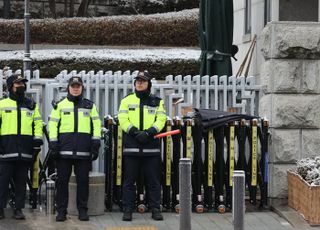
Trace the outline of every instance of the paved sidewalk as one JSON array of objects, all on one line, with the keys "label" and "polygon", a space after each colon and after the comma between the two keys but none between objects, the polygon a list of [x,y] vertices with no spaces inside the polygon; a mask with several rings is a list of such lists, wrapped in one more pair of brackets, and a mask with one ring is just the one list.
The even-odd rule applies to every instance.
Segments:
[{"label": "paved sidewalk", "polygon": [[[0,220],[0,230],[5,230],[9,229],[16,230],[41,230],[45,229],[80,230],[105,230],[111,227],[138,226],[154,226],[160,230],[179,230],[179,215],[175,213],[163,213],[165,220],[163,221],[152,221],[150,212],[142,214],[138,213],[134,213],[132,222],[123,222],[121,219],[123,213],[117,212],[107,212],[101,216],[91,217],[89,222],[82,222],[78,220],[77,216],[68,216],[68,220],[66,222],[60,223],[55,222],[55,215],[46,215],[44,211],[25,209],[24,212],[26,214],[27,220],[23,221],[18,221],[11,218],[12,214],[12,209],[5,209],[6,217],[4,220]],[[279,230],[302,229],[320,229],[319,227],[310,227],[307,224],[303,225],[292,226],[287,220],[283,218],[275,212],[269,211],[264,211],[260,212],[248,212],[245,216],[245,230]],[[233,230],[232,217],[231,213],[220,214],[218,213],[204,213],[202,214],[192,213],[192,230]],[[292,212],[291,218],[296,219],[295,215],[300,216],[295,211],[288,209],[284,212]]]}]

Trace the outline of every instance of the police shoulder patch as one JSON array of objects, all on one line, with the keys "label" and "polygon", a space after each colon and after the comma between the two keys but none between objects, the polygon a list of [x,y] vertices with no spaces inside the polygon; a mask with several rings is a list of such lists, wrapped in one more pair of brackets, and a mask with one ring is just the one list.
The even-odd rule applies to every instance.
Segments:
[{"label": "police shoulder patch", "polygon": [[62,98],[59,100],[58,101],[52,100],[51,104],[55,110],[56,109],[57,109],[59,103],[63,101],[65,98],[64,96],[63,98]]},{"label": "police shoulder patch", "polygon": [[153,94],[150,95],[150,96],[152,99],[153,100],[158,103],[160,103],[161,100],[163,100],[159,97]]},{"label": "police shoulder patch", "polygon": [[88,99],[84,98],[83,101],[83,107],[88,109],[92,109],[94,102]]},{"label": "police shoulder patch", "polygon": [[144,102],[145,105],[152,106],[152,107],[159,106],[161,100],[162,99],[152,94],[150,94],[150,95]]},{"label": "police shoulder patch", "polygon": [[153,94],[150,95],[157,100],[160,100],[158,101],[163,100],[161,98]]},{"label": "police shoulder patch", "polygon": [[34,110],[36,106],[36,103],[32,98],[26,97],[25,100],[26,107],[31,110]]}]

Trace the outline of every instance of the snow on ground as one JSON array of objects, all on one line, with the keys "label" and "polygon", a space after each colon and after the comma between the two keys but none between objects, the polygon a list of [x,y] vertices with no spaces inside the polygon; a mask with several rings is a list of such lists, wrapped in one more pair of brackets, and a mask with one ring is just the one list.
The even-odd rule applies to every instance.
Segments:
[{"label": "snow on ground", "polygon": [[[38,61],[45,60],[50,60],[59,58],[67,60],[87,59],[94,60],[110,60],[139,61],[144,61],[175,60],[199,60],[201,51],[199,49],[177,48],[164,48],[134,49],[114,49],[76,49],[42,50],[31,50],[31,58]],[[15,51],[0,51],[0,60],[19,60],[23,59],[24,54],[24,50],[17,50]]]}]

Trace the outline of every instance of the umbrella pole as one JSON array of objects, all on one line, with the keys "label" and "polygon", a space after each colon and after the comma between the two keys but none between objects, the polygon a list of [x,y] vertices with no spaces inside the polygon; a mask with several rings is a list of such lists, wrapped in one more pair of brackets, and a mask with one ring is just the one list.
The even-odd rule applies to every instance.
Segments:
[{"label": "umbrella pole", "polygon": [[[252,42],[249,48],[243,61],[239,68],[238,73],[237,71],[236,77],[240,76],[241,75],[245,65],[247,61],[248,57],[250,54],[251,53],[253,52],[254,45],[256,41],[256,37],[257,37],[255,34]],[[250,60],[251,62],[251,59]]]},{"label": "umbrella pole", "polygon": [[256,34],[252,42],[253,47],[252,48],[252,49],[250,53],[249,59],[247,67],[245,71],[245,77],[249,76],[248,75],[249,70],[251,63],[252,58],[254,49],[256,44]]}]

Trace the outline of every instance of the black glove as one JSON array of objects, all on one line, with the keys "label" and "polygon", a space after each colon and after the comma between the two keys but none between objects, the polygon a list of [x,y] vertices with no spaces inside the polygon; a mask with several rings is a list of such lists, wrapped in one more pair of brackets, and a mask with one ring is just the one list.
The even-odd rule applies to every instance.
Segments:
[{"label": "black glove", "polygon": [[53,157],[51,158],[56,160],[58,159],[60,154],[59,151],[59,146],[57,141],[53,141],[49,143],[50,155],[50,157]]},{"label": "black glove", "polygon": [[33,157],[32,155],[33,159],[33,162],[35,162],[36,157],[37,157],[41,150],[41,147],[33,147]]},{"label": "black glove", "polygon": [[60,155],[59,151],[51,149],[50,155],[50,159],[51,158],[55,160],[58,160],[60,156]]},{"label": "black glove", "polygon": [[138,142],[143,143],[147,143],[150,139],[149,135],[148,135],[147,131],[141,131],[135,136],[137,137],[135,137]]},{"label": "black glove", "polygon": [[43,143],[42,139],[34,139],[32,144],[33,146],[33,151],[34,149],[33,153],[33,157],[35,161],[35,158],[39,153],[41,150],[41,146]]},{"label": "black glove", "polygon": [[94,161],[98,158],[99,155],[100,141],[93,141],[91,144],[91,151],[90,149],[91,155],[91,160]]},{"label": "black glove", "polygon": [[145,131],[148,133],[148,136],[153,137],[159,132],[155,129],[157,128],[151,127]]},{"label": "black glove", "polygon": [[134,126],[132,126],[129,130],[128,134],[133,137],[137,137],[135,136],[140,132],[139,129]]},{"label": "black glove", "polygon": [[43,145],[43,143],[42,139],[34,139],[33,142],[33,147],[36,148],[40,148],[41,145]]},{"label": "black glove", "polygon": [[91,152],[91,160],[93,161],[97,160],[97,159],[99,156],[99,152]]},{"label": "black glove", "polygon": [[4,155],[5,154],[5,150],[1,144],[0,146],[0,154]]}]

